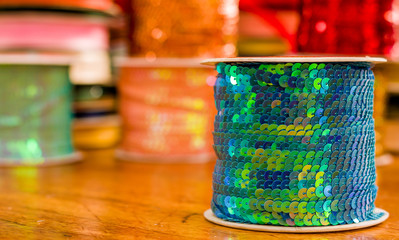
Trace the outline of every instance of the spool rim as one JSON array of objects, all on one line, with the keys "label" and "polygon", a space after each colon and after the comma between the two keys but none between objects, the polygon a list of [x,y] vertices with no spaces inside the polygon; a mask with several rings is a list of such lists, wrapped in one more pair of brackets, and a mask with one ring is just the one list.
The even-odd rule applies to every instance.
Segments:
[{"label": "spool rim", "polygon": [[44,66],[65,66],[67,67],[73,63],[74,59],[73,55],[63,54],[32,54],[6,53],[2,53],[0,56],[0,65],[21,65]]},{"label": "spool rim", "polygon": [[[19,22],[26,21],[34,19],[34,23],[45,23],[50,21],[53,23],[62,23],[68,21],[73,24],[77,24],[82,23],[82,21],[86,24],[91,24],[105,27],[109,24],[109,20],[103,16],[93,15],[87,14],[89,15],[83,15],[78,13],[62,12],[56,12],[46,11],[40,12],[33,10],[29,10],[22,11],[17,11],[19,10],[14,11],[4,12],[0,14],[0,19],[4,23],[20,20]],[[0,9],[1,11],[1,4]]]},{"label": "spool rim", "polygon": [[160,57],[153,60],[148,59],[143,57],[115,57],[114,59],[116,66],[121,67],[147,68],[191,68],[208,69],[208,66],[201,65],[202,61],[207,61],[203,58],[168,58]]},{"label": "spool rim", "polygon": [[239,229],[244,230],[259,231],[266,232],[291,233],[312,233],[331,232],[335,232],[353,230],[365,228],[377,225],[385,221],[389,217],[389,213],[384,210],[379,208],[375,208],[374,211],[376,213],[384,213],[381,217],[375,220],[371,220],[365,221],[358,223],[339,225],[323,226],[317,226],[295,227],[277,226],[267,225],[251,224],[231,222],[221,219],[215,216],[211,209],[206,210],[203,214],[206,220],[215,224],[227,227]]},{"label": "spool rim", "polygon": [[201,64],[206,65],[214,65],[221,62],[226,63],[288,63],[301,62],[306,63],[315,62],[319,63],[338,62],[357,62],[376,63],[380,63],[387,62],[387,59],[380,57],[361,56],[357,57],[341,56],[272,56],[268,57],[246,57],[224,58],[217,58],[207,59],[201,62]]},{"label": "spool rim", "polygon": [[43,12],[49,12],[54,11],[62,13],[64,12],[68,14],[81,14],[83,13],[87,15],[91,14],[95,14],[101,17],[116,17],[120,14],[120,10],[112,3],[104,9],[104,7],[100,8],[87,7],[83,6],[60,6],[48,4],[26,4],[10,3],[6,4],[2,3],[0,6],[0,10],[4,12],[16,12],[33,11],[37,11],[39,10]]}]

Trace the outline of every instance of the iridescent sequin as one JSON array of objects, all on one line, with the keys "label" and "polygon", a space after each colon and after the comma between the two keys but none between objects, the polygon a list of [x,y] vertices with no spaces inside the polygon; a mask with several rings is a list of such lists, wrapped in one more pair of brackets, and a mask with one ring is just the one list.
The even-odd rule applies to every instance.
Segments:
[{"label": "iridescent sequin", "polygon": [[0,90],[0,95],[2,106],[0,109],[0,165],[37,165],[61,162],[63,157],[71,155],[74,151],[71,138],[71,133],[72,115],[71,111],[72,99],[72,91],[71,84],[68,77],[68,66],[12,65],[0,65],[0,79],[2,83]]},{"label": "iridescent sequin", "polygon": [[216,67],[218,74],[216,84],[214,88],[217,111],[214,124],[214,148],[218,157],[213,176],[213,193],[212,209],[216,216],[223,219],[236,222],[290,226],[318,226],[356,223],[378,217],[373,212],[376,195],[374,153],[373,89],[374,77],[369,64],[363,63],[219,63]]}]

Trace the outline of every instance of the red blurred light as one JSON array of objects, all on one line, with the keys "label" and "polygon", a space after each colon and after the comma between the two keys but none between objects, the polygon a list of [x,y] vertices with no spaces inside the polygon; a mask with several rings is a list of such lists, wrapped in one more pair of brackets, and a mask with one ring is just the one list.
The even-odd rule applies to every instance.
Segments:
[{"label": "red blurred light", "polygon": [[315,24],[315,28],[318,32],[322,33],[323,32],[327,29],[327,25],[325,21],[320,21]]}]

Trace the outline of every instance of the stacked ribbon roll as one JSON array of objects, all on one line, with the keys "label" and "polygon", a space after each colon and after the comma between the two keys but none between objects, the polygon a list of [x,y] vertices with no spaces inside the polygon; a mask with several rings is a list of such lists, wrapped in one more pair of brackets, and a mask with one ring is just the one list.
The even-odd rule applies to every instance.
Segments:
[{"label": "stacked ribbon roll", "polygon": [[100,18],[87,17],[76,14],[58,14],[42,12],[28,12],[13,12],[9,13],[2,13],[0,16],[0,30],[2,34],[0,41],[0,50],[5,51],[27,49],[32,49],[44,51],[64,51],[62,52],[96,51],[107,50],[109,45],[109,35],[105,21]]},{"label": "stacked ribbon roll", "polygon": [[2,81],[2,88],[0,88],[0,93],[2,104],[0,111],[0,165],[46,165],[63,163],[77,160],[72,144],[70,131],[72,119],[71,106],[72,101],[71,92],[71,86],[68,76],[68,69],[67,65],[42,65],[39,63],[31,64],[27,64],[0,63],[0,78]]},{"label": "stacked ribbon roll", "polygon": [[376,197],[374,150],[373,89],[374,78],[370,63],[364,62],[306,62],[280,62],[237,62],[219,62],[216,68],[218,72],[215,88],[216,105],[218,113],[215,118],[214,133],[214,148],[218,157],[213,176],[213,189],[212,210],[217,217],[229,221],[246,223],[288,226],[312,226],[350,224],[380,218],[383,214],[374,212],[374,201]]}]

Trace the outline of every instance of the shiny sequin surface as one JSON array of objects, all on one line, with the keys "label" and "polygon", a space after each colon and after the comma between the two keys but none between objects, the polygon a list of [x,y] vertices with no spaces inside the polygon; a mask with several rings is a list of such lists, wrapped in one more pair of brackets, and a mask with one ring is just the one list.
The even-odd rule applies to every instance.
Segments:
[{"label": "shiny sequin surface", "polygon": [[183,1],[179,0],[136,0],[132,2],[133,15],[132,22],[133,29],[131,43],[131,54],[137,56],[144,56],[149,59],[164,57],[199,57],[203,58],[221,56],[228,57],[235,56],[237,39],[239,11],[238,6],[238,0],[187,0]]},{"label": "shiny sequin surface", "polygon": [[2,104],[0,111],[0,164],[14,165],[38,165],[46,163],[50,161],[56,162],[57,158],[72,154],[74,149],[72,145],[70,128],[72,120],[71,105],[72,101],[71,86],[68,76],[68,66],[62,66],[17,65],[0,65],[0,78],[1,82],[0,97]]},{"label": "shiny sequin surface", "polygon": [[219,63],[216,67],[218,74],[214,89],[217,111],[214,124],[214,148],[218,157],[213,176],[213,196],[211,207],[217,217],[230,221],[247,223],[289,226],[314,226],[348,224],[356,223],[380,217],[373,212],[377,189],[375,182],[374,144],[373,93],[374,76],[368,63]]}]

